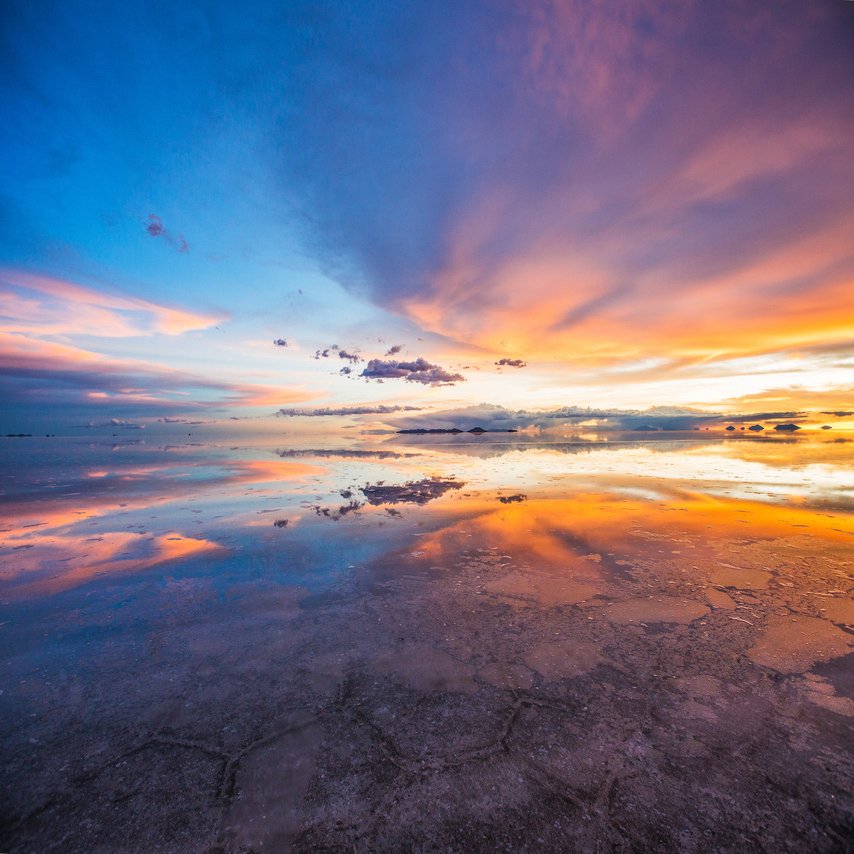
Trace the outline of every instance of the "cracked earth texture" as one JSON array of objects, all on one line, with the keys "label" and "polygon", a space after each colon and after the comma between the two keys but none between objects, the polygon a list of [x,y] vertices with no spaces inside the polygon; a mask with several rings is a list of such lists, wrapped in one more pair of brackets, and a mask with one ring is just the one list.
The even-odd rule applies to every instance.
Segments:
[{"label": "cracked earth texture", "polygon": [[[257,504],[239,529],[264,540],[264,562],[243,540],[222,538],[228,555],[209,551],[121,572],[88,575],[71,586],[61,566],[48,593],[13,574],[4,605],[2,851],[269,851],[850,851],[854,837],[854,642],[851,591],[851,513],[844,503],[777,502],[679,483],[639,497],[640,481],[528,483],[520,500],[501,502],[501,495],[521,493],[460,476],[464,483],[425,508],[420,501],[393,516],[373,504],[334,520],[316,513],[318,486],[305,487],[292,508]],[[297,537],[302,527],[338,570],[316,585],[294,569],[320,560]],[[168,524],[198,538],[213,539],[212,530],[179,527],[173,510]],[[334,507],[343,471],[337,470],[326,503]],[[383,547],[353,557],[375,535]],[[187,527],[198,495],[186,498]],[[140,515],[122,510],[124,528]],[[271,523],[283,515],[292,521],[285,529]]]}]

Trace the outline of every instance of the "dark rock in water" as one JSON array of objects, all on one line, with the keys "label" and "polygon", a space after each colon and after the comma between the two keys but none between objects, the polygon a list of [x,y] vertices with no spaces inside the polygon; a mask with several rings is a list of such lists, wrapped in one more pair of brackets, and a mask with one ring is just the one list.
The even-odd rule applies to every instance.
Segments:
[{"label": "dark rock in water", "polygon": [[830,425],[822,425],[821,428],[823,430],[828,430],[832,429],[832,426]]},{"label": "dark rock in water", "polygon": [[765,430],[763,426],[759,424],[755,424],[747,428],[751,431],[758,432]]},{"label": "dark rock in water", "polygon": [[742,431],[745,431],[746,428],[743,426],[742,425],[739,429]]},{"label": "dark rock in water", "polygon": [[732,425],[728,426],[726,428],[727,431],[735,431],[736,428]]},{"label": "dark rock in water", "polygon": [[519,503],[524,502],[528,497],[524,494],[519,493],[508,496],[499,496],[499,501],[504,504]]},{"label": "dark rock in water", "polygon": [[794,432],[802,429],[797,425],[793,423],[782,424],[776,425],[774,429],[779,432]]}]

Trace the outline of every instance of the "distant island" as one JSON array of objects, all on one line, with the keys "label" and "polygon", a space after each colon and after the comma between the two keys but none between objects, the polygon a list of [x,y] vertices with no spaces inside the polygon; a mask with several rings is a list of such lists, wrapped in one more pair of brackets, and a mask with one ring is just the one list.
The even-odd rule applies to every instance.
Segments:
[{"label": "distant island", "polygon": [[519,431],[515,429],[499,430],[487,430],[478,426],[465,431],[459,428],[423,428],[398,430],[397,434],[461,434],[466,432],[470,434],[499,433],[515,433]]}]

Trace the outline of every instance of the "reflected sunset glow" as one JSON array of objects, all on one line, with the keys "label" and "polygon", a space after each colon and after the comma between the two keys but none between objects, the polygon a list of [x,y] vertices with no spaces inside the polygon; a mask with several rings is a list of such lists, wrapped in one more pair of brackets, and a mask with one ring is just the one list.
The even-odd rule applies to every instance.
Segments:
[{"label": "reflected sunset glow", "polygon": [[854,8],[847,0],[323,0],[185,0],[178,4],[41,0],[3,4],[0,31],[0,762],[0,852],[460,852],[842,853],[854,838]]}]

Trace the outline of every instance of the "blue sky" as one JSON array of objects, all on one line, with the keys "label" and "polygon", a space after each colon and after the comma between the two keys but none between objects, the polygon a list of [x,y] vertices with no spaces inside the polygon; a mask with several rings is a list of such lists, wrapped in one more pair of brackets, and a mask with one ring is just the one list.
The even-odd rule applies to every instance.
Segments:
[{"label": "blue sky", "polygon": [[[112,4],[75,2],[4,7],[0,249],[4,390],[12,412],[8,430],[42,415],[67,418],[162,417],[164,413],[257,414],[283,406],[382,403],[450,407],[486,402],[526,407],[673,404],[767,409],[770,400],[837,407],[852,397],[854,211],[852,3],[631,3],[257,3]],[[361,356],[360,362],[313,355],[334,345]],[[371,359],[380,359],[382,384],[359,377]],[[193,315],[176,324],[162,320],[169,308]],[[522,369],[496,365],[502,357],[526,362]],[[458,376],[462,381],[429,384],[424,377]],[[419,372],[420,357],[439,373]]]}]

